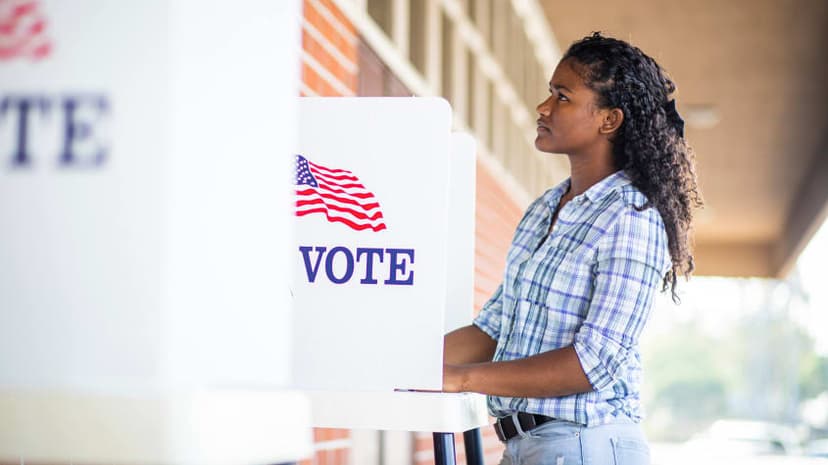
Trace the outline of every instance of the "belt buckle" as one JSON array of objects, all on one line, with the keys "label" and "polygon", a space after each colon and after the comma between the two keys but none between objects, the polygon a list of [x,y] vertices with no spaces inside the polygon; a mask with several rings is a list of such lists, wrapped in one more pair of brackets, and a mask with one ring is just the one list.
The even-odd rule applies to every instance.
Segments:
[{"label": "belt buckle", "polygon": [[[535,415],[531,414],[523,414],[523,412],[519,412],[517,420],[519,423],[521,428],[524,432],[528,432],[538,426]],[[529,426],[525,427],[523,426],[523,419],[528,419]]]}]

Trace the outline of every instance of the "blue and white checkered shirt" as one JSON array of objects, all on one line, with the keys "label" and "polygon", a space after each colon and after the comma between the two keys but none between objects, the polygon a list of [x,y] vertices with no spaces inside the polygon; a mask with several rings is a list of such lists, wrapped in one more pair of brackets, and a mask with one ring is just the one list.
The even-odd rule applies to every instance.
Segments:
[{"label": "blue and white checkered shirt", "polygon": [[664,223],[656,207],[638,212],[634,207],[644,205],[647,199],[632,183],[623,171],[617,171],[574,198],[561,209],[550,236],[543,242],[560,199],[569,187],[569,179],[549,190],[531,204],[518,225],[508,253],[504,280],[473,322],[497,342],[494,361],[514,360],[573,345],[594,391],[557,398],[520,398],[489,396],[488,405],[492,416],[505,416],[517,411],[546,415],[590,426],[609,423],[618,417],[627,417],[639,422],[642,417],[640,402],[641,364],[638,348],[639,337],[651,310],[654,294],[671,264]]}]

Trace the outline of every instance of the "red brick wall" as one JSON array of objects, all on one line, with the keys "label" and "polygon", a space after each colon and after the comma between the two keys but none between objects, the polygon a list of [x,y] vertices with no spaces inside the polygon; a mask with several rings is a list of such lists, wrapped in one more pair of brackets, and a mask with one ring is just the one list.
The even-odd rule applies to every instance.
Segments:
[{"label": "red brick wall", "polygon": [[351,464],[350,455],[350,431],[344,429],[314,428],[314,447],[315,451],[314,456],[300,462],[299,465],[340,465]]},{"label": "red brick wall", "polygon": [[[302,79],[304,86],[315,94],[321,96],[350,96],[356,94],[357,84],[358,40],[355,28],[330,0],[304,0],[303,6],[302,45],[303,49],[302,60]],[[307,95],[304,90],[301,95]]]},{"label": "red brick wall", "polygon": [[[411,95],[365,43],[361,41],[355,28],[330,0],[304,0],[303,48],[302,67],[303,95],[335,96],[352,95]],[[478,162],[477,173],[476,202],[475,307],[479,309],[499,284],[503,270],[507,248],[515,227],[522,213],[518,205],[511,200],[504,187],[490,171]],[[299,465],[373,465],[353,463],[349,455],[351,434],[348,430],[316,428],[314,434],[316,452],[313,457],[302,461]],[[414,451],[411,463],[415,465],[433,465],[432,437],[430,432],[413,433]],[[503,449],[491,428],[484,428],[483,435],[484,454],[487,464],[497,464]],[[461,433],[455,438],[459,463],[465,463]]]}]

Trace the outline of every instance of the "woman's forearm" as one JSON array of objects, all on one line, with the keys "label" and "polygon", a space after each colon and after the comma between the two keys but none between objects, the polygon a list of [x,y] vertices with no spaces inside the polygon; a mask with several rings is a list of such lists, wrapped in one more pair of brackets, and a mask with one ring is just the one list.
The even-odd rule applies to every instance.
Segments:
[{"label": "woman's forearm", "polygon": [[453,331],[445,335],[444,340],[444,354],[443,359],[445,364],[450,364],[454,365],[484,362],[492,360],[496,346],[496,342],[487,334],[474,325],[469,325]]},{"label": "woman's forearm", "polygon": [[491,395],[511,397],[531,397],[536,398],[557,397],[592,391],[593,389],[582,368],[578,357],[573,347],[569,346],[521,359],[509,361],[462,364],[447,364],[444,368],[444,392],[476,392]]}]

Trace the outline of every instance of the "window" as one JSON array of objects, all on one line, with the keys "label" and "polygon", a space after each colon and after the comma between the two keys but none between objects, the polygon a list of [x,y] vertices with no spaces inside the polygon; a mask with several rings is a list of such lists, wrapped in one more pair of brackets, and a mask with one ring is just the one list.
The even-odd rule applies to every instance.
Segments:
[{"label": "window", "polygon": [[426,6],[426,0],[410,0],[409,5],[409,58],[414,66],[422,75],[426,75],[426,56],[428,44],[426,33]]},{"label": "window", "polygon": [[480,129],[479,118],[477,114],[479,110],[476,100],[478,97],[477,84],[476,80],[479,72],[477,68],[477,60],[472,49],[466,49],[466,109],[467,121],[472,131],[478,134]]},{"label": "window", "polygon": [[392,37],[392,2],[387,0],[367,0],[367,11],[369,15],[380,27],[388,37]]},{"label": "window", "polygon": [[469,16],[474,25],[477,29],[487,45],[487,47],[491,48],[491,42],[490,38],[491,30],[491,14],[492,0],[470,0],[470,8]]},{"label": "window", "polygon": [[454,92],[454,101],[455,113],[468,124],[470,124],[469,102],[470,90],[466,89],[468,78],[469,61],[473,56],[464,42],[459,37],[455,37],[455,53],[457,57],[455,64],[453,79],[455,87]]},{"label": "window", "polygon": [[508,2],[500,0],[494,0],[491,12],[491,39],[490,48],[494,56],[495,60],[499,62],[504,69],[507,64],[506,55],[507,57],[506,48],[508,46],[507,39],[507,32],[508,19],[507,15],[508,9]]},{"label": "window", "polygon": [[486,86],[488,97],[487,96],[488,106],[488,113],[487,117],[488,127],[488,131],[486,140],[486,144],[489,150],[496,153],[495,144],[495,138],[494,134],[498,124],[496,120],[496,113],[495,109],[497,102],[497,98],[495,84],[491,81],[487,81]]},{"label": "window", "polygon": [[453,89],[454,69],[454,25],[449,17],[443,11],[442,16],[442,66],[441,93],[449,102],[454,107]]}]

